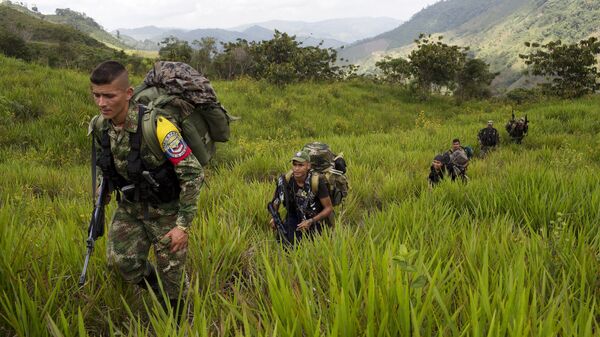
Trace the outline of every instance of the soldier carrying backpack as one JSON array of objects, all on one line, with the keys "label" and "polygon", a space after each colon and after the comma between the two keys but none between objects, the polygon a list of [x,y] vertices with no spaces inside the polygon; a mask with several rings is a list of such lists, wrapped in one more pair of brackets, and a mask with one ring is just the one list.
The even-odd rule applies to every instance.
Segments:
[{"label": "soldier carrying backpack", "polygon": [[470,147],[462,147],[459,139],[457,138],[452,140],[452,147],[444,155],[443,162],[449,173],[453,182],[459,177],[465,183],[468,179],[466,173],[470,158],[469,151]]},{"label": "soldier carrying backpack", "polygon": [[478,138],[481,148],[480,153],[480,157],[484,158],[486,154],[500,143],[500,139],[498,131],[493,126],[493,121],[489,120],[487,123],[487,127],[480,130],[478,134]]},{"label": "soldier carrying backpack", "polygon": [[527,135],[528,129],[528,121],[527,116],[519,118],[518,120],[515,120],[515,116],[513,111],[511,120],[507,123],[505,127],[508,133],[511,138],[511,141],[516,143],[521,144],[523,138]]},{"label": "soldier carrying backpack", "polygon": [[[322,231],[325,226],[333,226],[328,217],[334,212],[325,177],[311,170],[310,156],[306,150],[298,151],[291,159],[292,169],[288,174],[281,175],[278,179],[274,196],[268,207],[272,217],[270,224],[273,229],[277,230],[279,240],[284,243],[294,244],[307,235],[313,235]],[[282,204],[287,212],[284,222],[279,218],[278,210]]]}]

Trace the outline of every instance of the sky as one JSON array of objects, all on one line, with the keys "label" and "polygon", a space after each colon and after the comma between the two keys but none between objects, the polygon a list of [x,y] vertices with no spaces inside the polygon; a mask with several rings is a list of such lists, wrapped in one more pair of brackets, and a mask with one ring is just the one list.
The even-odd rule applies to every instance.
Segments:
[{"label": "sky", "polygon": [[312,22],[329,19],[359,17],[389,17],[402,20],[406,20],[425,7],[440,0],[27,0],[11,0],[15,2],[24,2],[30,9],[34,4],[42,14],[53,14],[56,8],[69,8],[78,12],[82,12],[110,31],[120,28],[135,28],[149,25],[187,29],[206,28],[229,28],[244,24],[273,20],[287,20]]}]

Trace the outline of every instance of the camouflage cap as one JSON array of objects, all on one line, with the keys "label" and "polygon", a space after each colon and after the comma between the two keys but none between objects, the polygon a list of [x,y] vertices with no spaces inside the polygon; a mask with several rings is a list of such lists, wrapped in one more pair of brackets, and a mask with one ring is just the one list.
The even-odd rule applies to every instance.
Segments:
[{"label": "camouflage cap", "polygon": [[297,151],[291,159],[291,161],[294,161],[301,162],[301,163],[309,161],[310,159],[309,153],[306,151],[299,151],[298,153]]},{"label": "camouflage cap", "polygon": [[493,120],[488,120],[487,124],[493,124]]}]

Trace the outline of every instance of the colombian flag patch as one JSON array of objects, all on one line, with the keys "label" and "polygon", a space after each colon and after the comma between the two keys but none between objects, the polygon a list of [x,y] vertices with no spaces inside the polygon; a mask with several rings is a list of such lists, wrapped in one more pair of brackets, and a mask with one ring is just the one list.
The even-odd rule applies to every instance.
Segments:
[{"label": "colombian flag patch", "polygon": [[157,118],[157,136],[163,150],[168,159],[175,165],[176,165],[190,155],[191,151],[190,147],[185,142],[175,125],[162,116]]},{"label": "colombian flag patch", "polygon": [[163,140],[162,145],[164,151],[169,160],[175,165],[176,165],[187,157],[191,153],[191,149],[189,147],[185,142],[182,137],[179,133],[175,131],[170,131]]}]

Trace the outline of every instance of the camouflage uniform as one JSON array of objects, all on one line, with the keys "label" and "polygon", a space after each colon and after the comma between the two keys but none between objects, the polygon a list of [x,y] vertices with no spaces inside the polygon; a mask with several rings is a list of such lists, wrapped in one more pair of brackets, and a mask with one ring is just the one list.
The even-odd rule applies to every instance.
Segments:
[{"label": "camouflage uniform", "polygon": [[[122,198],[114,215],[108,232],[107,255],[109,266],[117,269],[125,280],[130,283],[141,283],[150,271],[150,264],[147,259],[150,246],[154,245],[159,277],[161,278],[164,290],[170,299],[175,299],[179,295],[182,274],[186,280],[184,284],[187,291],[187,276],[184,268],[187,250],[183,249],[175,253],[170,253],[170,241],[162,239],[164,235],[176,226],[189,227],[197,211],[197,202],[204,177],[202,167],[193,154],[190,154],[173,167],[181,189],[178,199],[165,203],[145,205],[139,202],[132,202]],[[101,153],[100,139],[104,130],[108,130],[112,155],[116,171],[127,180],[127,167],[130,148],[129,137],[138,130],[138,110],[136,106],[130,105],[124,126],[119,130],[108,121],[99,118],[90,124],[90,130],[96,142],[97,156]],[[155,157],[142,139],[140,157],[148,169],[157,168],[166,159]],[[163,110],[157,112],[161,115],[166,115]],[[177,121],[165,116],[174,123]]]}]

